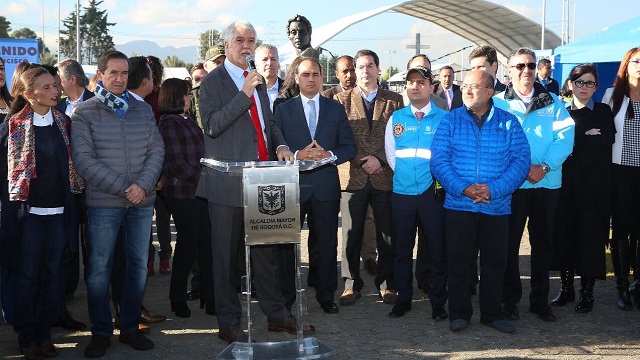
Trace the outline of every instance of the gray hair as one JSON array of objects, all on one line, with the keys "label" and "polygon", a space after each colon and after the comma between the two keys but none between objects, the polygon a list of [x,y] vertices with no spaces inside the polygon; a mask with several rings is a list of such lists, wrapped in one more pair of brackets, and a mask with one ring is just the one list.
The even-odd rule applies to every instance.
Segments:
[{"label": "gray hair", "polygon": [[526,47],[522,47],[515,50],[510,54],[509,59],[509,64],[511,64],[511,61],[514,57],[522,55],[530,55],[534,60],[535,62],[536,57],[535,52],[531,49]]},{"label": "gray hair", "polygon": [[68,81],[72,76],[76,76],[77,82],[80,87],[85,87],[89,84],[89,80],[87,76],[86,76],[82,67],[76,60],[72,59],[66,59],[57,64],[59,75]]},{"label": "gray hair", "polygon": [[225,43],[231,43],[235,34],[238,29],[247,29],[251,30],[257,39],[257,33],[255,29],[252,24],[245,20],[239,20],[232,23],[225,28],[222,33],[222,37]]},{"label": "gray hair", "polygon": [[276,57],[278,57],[279,56],[277,47],[273,45],[269,44],[261,44],[260,46],[256,48],[255,52],[257,53],[258,51],[265,50],[265,49],[268,50],[275,51]]}]

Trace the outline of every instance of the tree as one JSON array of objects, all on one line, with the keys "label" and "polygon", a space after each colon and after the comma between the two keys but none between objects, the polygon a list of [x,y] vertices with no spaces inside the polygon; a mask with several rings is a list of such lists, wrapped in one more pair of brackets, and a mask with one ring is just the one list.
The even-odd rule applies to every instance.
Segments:
[{"label": "tree", "polygon": [[[108,15],[106,10],[99,10],[98,7],[104,2],[100,0],[90,0],[88,6],[83,8],[84,12],[80,15],[81,58],[80,63],[94,64],[102,53],[115,48],[112,36],[108,34],[108,29],[116,23],[109,23],[107,19]],[[66,36],[66,39],[60,39],[60,48],[62,53],[69,57],[73,57],[76,53],[76,12],[72,12],[63,22],[65,29],[60,32]]]},{"label": "tree", "polygon": [[322,66],[323,80],[326,84],[337,84],[339,81],[335,75],[336,58],[332,56],[328,56],[323,53],[319,58],[319,64]]},{"label": "tree", "polygon": [[12,38],[23,39],[38,39],[38,50],[41,55],[45,52],[51,52],[45,45],[41,38],[37,36],[37,34],[29,28],[25,27],[20,29],[19,29],[12,32],[11,35]]},{"label": "tree", "polygon": [[4,16],[0,16],[0,38],[7,38],[9,37],[9,33],[11,30],[10,24],[12,24]]},{"label": "tree", "polygon": [[[20,29],[19,29],[12,32],[11,35],[12,38],[23,39],[37,39],[38,49],[40,56],[39,62],[42,64],[50,64],[52,56],[50,51],[45,45],[42,38],[38,37],[36,33],[32,29],[25,27]],[[55,61],[52,63],[55,64]]]},{"label": "tree", "polygon": [[206,53],[209,49],[211,47],[215,45],[220,45],[224,42],[218,31],[214,29],[210,29],[200,34],[200,58],[205,60]]},{"label": "tree", "polygon": [[169,56],[164,60],[163,61],[163,65],[166,67],[185,67],[186,63],[175,55],[174,55],[170,57]]}]

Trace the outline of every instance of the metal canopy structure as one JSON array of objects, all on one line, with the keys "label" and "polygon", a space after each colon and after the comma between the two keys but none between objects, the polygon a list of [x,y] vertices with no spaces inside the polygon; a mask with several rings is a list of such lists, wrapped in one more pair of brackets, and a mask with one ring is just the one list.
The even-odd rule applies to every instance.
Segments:
[{"label": "metal canopy structure", "polygon": [[[540,48],[541,38],[541,25],[505,7],[483,0],[441,0],[435,1],[419,0],[405,2],[393,7],[391,10],[428,21],[444,28],[478,45],[487,44],[495,47],[498,53],[506,58],[514,49],[525,46],[535,49]],[[544,49],[552,49],[561,45],[560,37],[546,28]]]},{"label": "metal canopy structure", "polygon": [[[317,49],[350,26],[385,12],[391,11],[404,14],[436,24],[478,45],[486,44],[495,47],[498,53],[500,62],[505,63],[508,56],[512,50],[525,46],[535,49],[540,48],[541,25],[509,9],[485,0],[413,0],[390,5],[347,16],[314,29],[312,36],[312,46]],[[292,45],[288,42],[278,49],[282,64],[289,64],[296,55]],[[562,44],[559,36],[546,28],[544,49],[552,49]]]}]

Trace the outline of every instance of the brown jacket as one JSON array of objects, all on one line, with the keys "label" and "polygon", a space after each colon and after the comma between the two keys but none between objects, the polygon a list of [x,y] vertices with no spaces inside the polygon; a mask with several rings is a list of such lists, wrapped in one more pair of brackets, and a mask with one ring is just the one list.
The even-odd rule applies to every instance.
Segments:
[{"label": "brown jacket", "polygon": [[[346,186],[346,191],[355,191],[364,188],[369,177],[374,188],[379,190],[392,191],[392,184],[393,172],[386,162],[385,145],[385,132],[387,121],[394,111],[403,108],[403,100],[401,95],[391,91],[384,90],[379,88],[374,103],[373,123],[370,130],[369,127],[364,104],[359,88],[357,87],[353,89],[338,93],[333,97],[344,106],[356,142],[357,154],[350,162],[348,182]],[[383,164],[383,172],[375,175],[369,175],[361,169],[360,163],[362,158],[371,155],[376,156]],[[345,170],[339,168],[342,186],[346,177],[344,176]]]}]

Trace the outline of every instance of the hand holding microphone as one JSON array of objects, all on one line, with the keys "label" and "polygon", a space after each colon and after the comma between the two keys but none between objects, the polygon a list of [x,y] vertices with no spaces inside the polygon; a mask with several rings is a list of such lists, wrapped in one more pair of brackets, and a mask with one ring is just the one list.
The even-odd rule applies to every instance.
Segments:
[{"label": "hand holding microphone", "polygon": [[256,71],[254,57],[252,54],[246,55],[247,64],[248,62],[251,70],[246,76],[245,80],[243,84],[242,90],[248,97],[252,97],[254,93],[254,89],[260,91],[260,87],[262,83],[262,76]]}]

